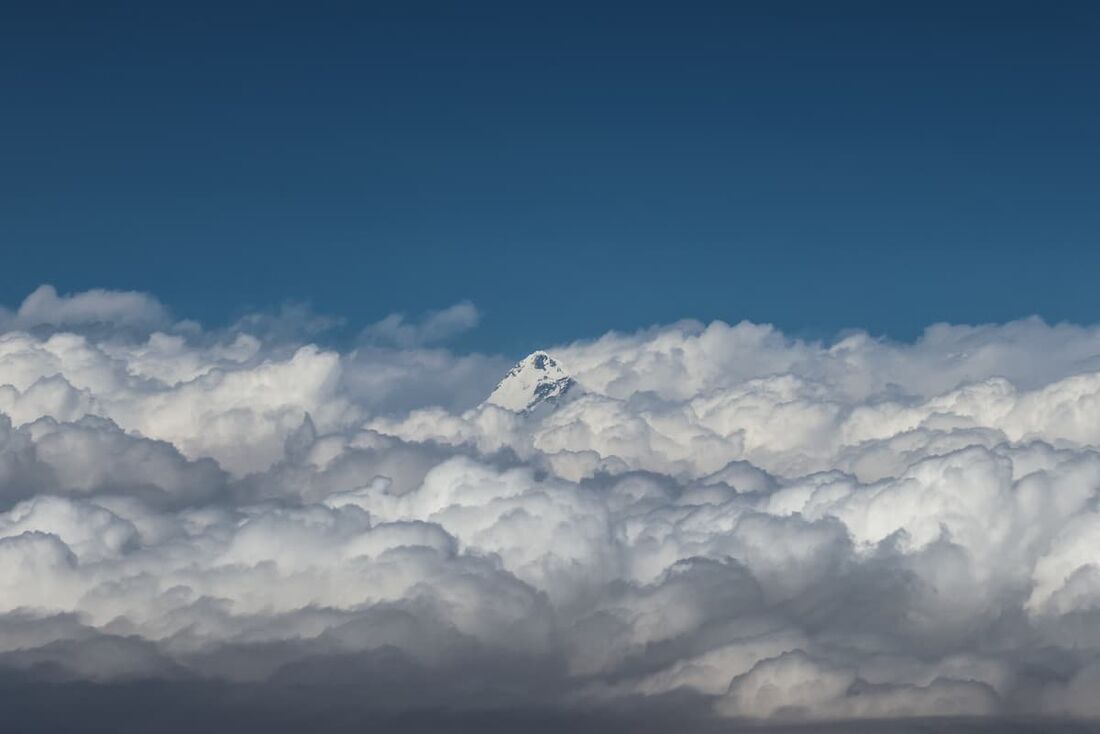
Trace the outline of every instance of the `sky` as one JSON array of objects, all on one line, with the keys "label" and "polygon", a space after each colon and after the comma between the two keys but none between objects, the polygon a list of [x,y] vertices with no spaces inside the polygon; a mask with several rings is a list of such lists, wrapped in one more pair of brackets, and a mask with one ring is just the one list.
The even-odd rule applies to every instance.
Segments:
[{"label": "sky", "polygon": [[851,327],[909,340],[932,322],[983,323],[1038,315],[1050,321],[1093,322],[1100,300],[1091,280],[1098,263],[1100,125],[1100,12],[1092,2],[806,3],[802,2],[653,4],[379,3],[187,3],[169,7],[135,3],[25,3],[4,8],[0,32],[0,216],[0,303],[16,304],[42,282],[69,293],[99,287],[154,292],[174,313],[212,325],[292,301],[345,319],[349,334],[394,312],[419,313],[469,299],[483,314],[479,328],[462,338],[466,348],[517,355],[551,343],[689,318],[773,323],[791,333],[821,338]]}]

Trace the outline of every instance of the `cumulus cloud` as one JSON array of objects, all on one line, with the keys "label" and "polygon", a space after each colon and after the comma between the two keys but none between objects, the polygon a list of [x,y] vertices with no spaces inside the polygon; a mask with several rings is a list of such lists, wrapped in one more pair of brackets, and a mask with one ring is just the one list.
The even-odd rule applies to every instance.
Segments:
[{"label": "cumulus cloud", "polygon": [[1100,672],[1100,329],[1027,320],[1001,325],[932,327],[910,344],[854,333],[823,342],[794,339],[764,325],[687,322],[548,348],[577,386],[555,401],[519,413],[482,402],[511,364],[499,355],[457,355],[429,344],[477,323],[477,310],[465,303],[413,323],[393,316],[367,330],[374,341],[344,352],[291,339],[304,331],[249,317],[217,333],[172,323],[153,299],[98,292],[63,297],[42,288],[4,321],[0,339],[0,691],[48,690],[80,701],[154,684],[185,701],[241,702],[309,720],[310,712],[432,730],[445,710],[450,729],[530,728],[537,720],[569,728],[696,729],[847,726],[998,727],[1009,719],[1050,727],[1098,720],[1093,692]]}]

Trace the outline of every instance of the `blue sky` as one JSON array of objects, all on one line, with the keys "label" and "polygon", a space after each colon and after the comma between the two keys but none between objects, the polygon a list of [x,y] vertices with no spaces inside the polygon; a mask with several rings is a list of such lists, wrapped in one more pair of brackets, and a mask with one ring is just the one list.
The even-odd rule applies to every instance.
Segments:
[{"label": "blue sky", "polygon": [[171,11],[142,4],[38,3],[6,8],[0,25],[0,302],[13,305],[43,281],[67,291],[101,287],[150,290],[180,314],[216,324],[249,309],[301,300],[360,327],[397,310],[415,313],[470,299],[485,316],[463,347],[509,351],[682,318],[767,321],[799,335],[826,335],[851,326],[908,339],[931,321],[1002,321],[1034,313],[1053,321],[1097,321],[1100,216],[1100,7],[1090,2],[778,3],[690,4],[521,4],[181,4]]}]

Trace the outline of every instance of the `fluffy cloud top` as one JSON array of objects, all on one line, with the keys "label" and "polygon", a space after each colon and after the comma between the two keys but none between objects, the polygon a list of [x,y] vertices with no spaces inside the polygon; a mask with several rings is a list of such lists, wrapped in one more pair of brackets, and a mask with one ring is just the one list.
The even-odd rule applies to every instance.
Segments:
[{"label": "fluffy cloud top", "polygon": [[853,333],[828,343],[797,340],[763,325],[686,322],[547,349],[578,384],[563,399],[522,413],[479,402],[508,369],[501,357],[455,354],[424,345],[477,323],[477,310],[464,303],[412,325],[396,316],[371,327],[374,343],[346,352],[270,338],[270,318],[245,319],[224,333],[177,327],[147,295],[99,291],[63,297],[44,286],[2,322],[0,358],[0,671],[70,681],[355,681],[371,710],[500,709],[612,711],[661,701],[702,721],[818,722],[950,716],[994,721],[1007,716],[1095,718],[1100,641],[1100,329],[1028,321],[974,327],[935,325],[911,345]]}]

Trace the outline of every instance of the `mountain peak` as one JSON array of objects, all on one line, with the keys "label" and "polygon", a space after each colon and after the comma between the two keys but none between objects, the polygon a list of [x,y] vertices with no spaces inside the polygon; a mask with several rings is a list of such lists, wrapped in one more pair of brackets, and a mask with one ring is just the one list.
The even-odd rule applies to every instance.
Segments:
[{"label": "mountain peak", "polygon": [[555,359],[543,351],[536,351],[514,365],[485,402],[517,412],[528,412],[542,404],[555,401],[565,395],[576,383]]}]

